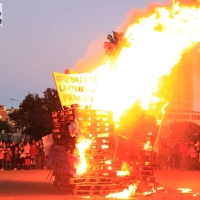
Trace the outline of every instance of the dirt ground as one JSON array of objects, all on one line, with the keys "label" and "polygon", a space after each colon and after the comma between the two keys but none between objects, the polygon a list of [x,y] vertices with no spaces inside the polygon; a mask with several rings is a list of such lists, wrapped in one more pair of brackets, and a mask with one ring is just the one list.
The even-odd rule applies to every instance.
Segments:
[{"label": "dirt ground", "polygon": [[[30,200],[42,200],[46,199],[51,200],[66,200],[91,199],[106,199],[101,197],[75,196],[64,194],[56,190],[52,183],[53,178],[49,181],[51,174],[47,180],[47,178],[50,172],[49,170],[23,170],[19,171],[0,171],[0,197],[5,200],[10,199],[21,200],[27,198]],[[192,171],[170,170],[156,170],[155,173],[156,180],[163,189],[159,190],[155,193],[150,195],[144,196],[141,194],[137,194],[131,199],[137,199],[158,200],[167,199],[171,200],[176,199],[176,200],[183,199],[200,199],[200,194],[199,196],[200,188],[200,171]],[[191,193],[183,194],[177,191],[177,188],[188,188],[192,189]]]}]

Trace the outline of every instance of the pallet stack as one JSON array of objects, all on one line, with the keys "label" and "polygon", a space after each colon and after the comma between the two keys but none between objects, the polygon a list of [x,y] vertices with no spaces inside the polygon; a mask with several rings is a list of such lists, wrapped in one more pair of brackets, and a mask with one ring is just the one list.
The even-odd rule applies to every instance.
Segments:
[{"label": "pallet stack", "polygon": [[156,183],[156,178],[154,175],[154,169],[153,164],[155,157],[154,158],[154,153],[152,150],[150,151],[142,149],[138,149],[140,150],[134,152],[134,153],[131,157],[128,162],[130,166],[131,178],[132,179],[134,178],[138,180],[138,184],[137,191],[139,192],[149,191],[153,188],[154,188],[158,187],[159,183],[157,181]]},{"label": "pallet stack", "polygon": [[59,145],[64,146],[67,152],[68,150],[72,153],[74,152],[76,141],[76,137],[72,137],[69,132],[69,126],[74,120],[74,116],[73,109],[65,109],[67,110],[63,110],[56,112],[52,113],[53,128],[52,131],[54,143],[55,145]]},{"label": "pallet stack", "polygon": [[128,184],[139,183],[146,186],[155,186],[155,178],[152,178],[153,170],[149,165],[145,165],[149,162],[150,156],[149,154],[148,159],[142,155],[141,156],[146,159],[140,159],[139,154],[135,157],[133,156],[129,162],[131,173],[129,176],[117,176],[117,170],[121,170],[121,166],[117,162],[113,163],[113,158],[115,151],[115,144],[114,125],[111,112],[95,110],[82,110],[76,107],[75,108],[69,109],[52,114],[53,124],[54,122],[53,135],[55,145],[63,145],[67,151],[68,149],[72,154],[75,150],[76,138],[70,136],[69,130],[69,126],[72,121],[77,120],[80,128],[84,135],[84,137],[92,140],[90,147],[86,150],[85,154],[88,166],[86,172],[79,177],[74,177],[69,174],[60,174],[55,171],[53,172],[53,176],[55,176],[54,186],[61,190],[71,193],[74,195],[106,195],[115,192],[119,192],[126,188]]}]

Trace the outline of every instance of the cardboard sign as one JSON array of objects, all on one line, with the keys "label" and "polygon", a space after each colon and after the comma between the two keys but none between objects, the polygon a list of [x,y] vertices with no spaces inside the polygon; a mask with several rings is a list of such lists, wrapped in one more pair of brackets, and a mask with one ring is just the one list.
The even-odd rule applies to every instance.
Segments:
[{"label": "cardboard sign", "polygon": [[70,106],[73,104],[77,104],[81,106],[90,106],[92,102],[94,95],[97,91],[97,79],[98,79],[97,75],[95,75],[91,73],[71,74],[65,74],[61,73],[53,72],[54,79],[58,93],[60,100],[62,106]]}]

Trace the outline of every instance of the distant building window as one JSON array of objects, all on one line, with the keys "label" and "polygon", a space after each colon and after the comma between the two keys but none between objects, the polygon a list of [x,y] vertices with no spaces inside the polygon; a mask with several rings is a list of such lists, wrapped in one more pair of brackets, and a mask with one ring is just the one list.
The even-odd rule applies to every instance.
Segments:
[{"label": "distant building window", "polygon": [[189,119],[189,115],[181,114],[176,114],[175,117],[177,119]]},{"label": "distant building window", "polygon": [[2,119],[2,115],[0,115],[0,119]]},{"label": "distant building window", "polygon": [[192,115],[192,119],[195,120],[200,120],[200,115]]}]

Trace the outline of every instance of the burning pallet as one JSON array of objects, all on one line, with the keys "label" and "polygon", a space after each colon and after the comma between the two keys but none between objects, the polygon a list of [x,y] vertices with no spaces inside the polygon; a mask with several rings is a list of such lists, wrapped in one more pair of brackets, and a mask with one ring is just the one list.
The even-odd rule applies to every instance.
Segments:
[{"label": "burning pallet", "polygon": [[80,176],[75,177],[69,173],[59,173],[56,171],[52,172],[55,179],[53,185],[60,190],[64,190],[75,195],[107,195],[114,192],[119,192],[131,184],[137,183],[139,192],[142,188],[153,187],[157,184],[155,180],[153,168],[151,166],[151,156],[148,151],[141,150],[139,154],[135,155],[129,160],[130,174],[125,174],[121,175],[118,173],[121,169],[121,163],[119,162],[113,161],[113,156],[115,152],[115,142],[114,125],[111,112],[95,110],[82,110],[76,107],[51,114],[54,125],[52,131],[55,145],[63,146],[67,152],[68,150],[72,155],[75,151],[77,138],[71,136],[69,128],[70,124],[76,120],[80,129],[84,134],[84,137],[92,140],[90,147],[85,152],[85,156],[87,163],[87,171]]}]

